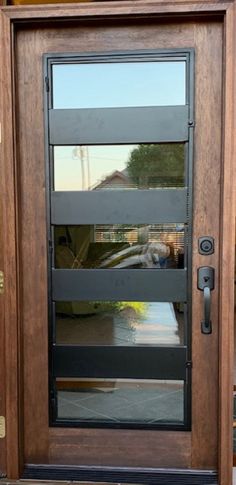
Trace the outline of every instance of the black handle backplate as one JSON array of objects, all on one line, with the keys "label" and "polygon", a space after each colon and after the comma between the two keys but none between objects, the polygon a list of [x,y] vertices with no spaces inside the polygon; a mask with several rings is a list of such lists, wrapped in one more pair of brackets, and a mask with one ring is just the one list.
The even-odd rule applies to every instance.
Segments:
[{"label": "black handle backplate", "polygon": [[198,268],[198,289],[204,292],[204,319],[201,323],[201,329],[202,333],[207,334],[212,334],[212,325],[210,317],[211,309],[211,292],[214,288],[214,274],[215,272],[213,267],[206,266]]}]

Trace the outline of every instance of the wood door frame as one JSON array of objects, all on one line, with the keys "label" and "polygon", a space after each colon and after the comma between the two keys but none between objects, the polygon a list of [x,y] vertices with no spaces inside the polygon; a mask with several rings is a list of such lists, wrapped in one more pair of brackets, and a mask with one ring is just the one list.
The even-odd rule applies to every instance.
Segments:
[{"label": "wood door frame", "polygon": [[4,373],[6,385],[0,380],[0,391],[5,397],[5,407],[0,400],[0,415],[6,415],[6,438],[0,441],[0,449],[4,451],[0,467],[12,479],[19,478],[23,463],[22,450],[23,431],[22,418],[22,386],[21,321],[18,242],[20,227],[18,216],[17,169],[14,97],[14,33],[18,23],[23,22],[33,27],[36,22],[57,22],[61,19],[106,19],[113,18],[164,17],[171,20],[175,17],[189,19],[202,17],[206,20],[214,16],[221,18],[224,23],[224,49],[225,55],[224,64],[225,68],[223,81],[224,89],[223,124],[223,154],[224,162],[222,172],[221,205],[221,229],[222,233],[220,253],[220,304],[219,379],[220,386],[219,395],[219,484],[224,485],[231,485],[232,449],[232,431],[233,355],[234,279],[234,264],[235,222],[234,171],[236,142],[233,138],[236,115],[236,64],[234,60],[236,52],[235,38],[236,16],[235,2],[201,1],[178,0],[172,1],[164,0],[134,1],[61,5],[45,5],[1,8],[0,75],[1,90],[0,107],[2,126],[1,157],[0,176],[3,229],[0,241],[1,252],[4,256],[3,267],[5,275],[5,293],[0,298],[0,310],[4,305],[3,316],[0,322],[0,334],[4,336],[0,341],[0,355],[5,357]]}]

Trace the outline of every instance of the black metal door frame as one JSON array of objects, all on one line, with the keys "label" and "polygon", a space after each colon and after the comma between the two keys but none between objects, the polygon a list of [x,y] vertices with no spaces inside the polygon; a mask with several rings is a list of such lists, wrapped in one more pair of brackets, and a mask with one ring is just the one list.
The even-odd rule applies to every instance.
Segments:
[{"label": "black metal door frame", "polygon": [[[184,424],[175,424],[163,423],[150,425],[138,423],[116,425],[121,428],[170,429],[191,430],[191,261],[192,203],[193,138],[194,118],[193,93],[194,69],[194,49],[174,49],[162,51],[147,51],[76,54],[45,54],[44,59],[45,99],[45,140],[48,222],[48,288],[49,310],[49,353],[50,425],[80,427],[117,427],[113,424],[57,419],[55,383],[56,377],[105,377],[104,373],[109,366],[109,377],[119,378],[168,379],[184,380]],[[117,190],[111,194],[100,191],[88,192],[54,192],[53,187],[53,145],[72,145],[138,143],[185,142],[185,171],[186,183],[183,189],[137,190]],[[135,108],[52,109],[52,66],[57,63],[145,62],[149,61],[186,60],[186,106]],[[54,225],[134,223],[161,223],[164,222],[185,223],[185,262],[184,269],[154,271],[146,269],[137,270],[99,269],[55,269],[53,252],[54,242]],[[185,336],[184,345],[176,347],[148,345],[140,345],[133,347],[61,345],[55,343],[55,301],[87,300],[87,299],[116,301],[120,299],[132,301],[168,301],[185,303]],[[134,130],[131,120],[135,116],[139,121]],[[128,215],[126,210],[124,221],[124,207],[129,208]],[[99,369],[95,366],[99,358]],[[121,284],[117,287],[118,280]]]}]

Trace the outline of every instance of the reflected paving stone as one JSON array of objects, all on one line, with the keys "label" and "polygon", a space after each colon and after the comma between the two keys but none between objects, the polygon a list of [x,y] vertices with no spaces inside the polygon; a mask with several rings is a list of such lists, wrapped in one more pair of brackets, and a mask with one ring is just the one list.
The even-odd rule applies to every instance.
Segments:
[{"label": "reflected paving stone", "polygon": [[184,314],[178,311],[172,303],[160,302],[149,302],[143,303],[143,311],[138,312],[127,303],[127,308],[118,311],[116,307],[110,309],[93,315],[81,316],[76,315],[72,316],[57,317],[57,343],[88,345],[124,345],[151,344],[161,344],[178,345],[183,344],[184,324]]},{"label": "reflected paving stone", "polygon": [[93,420],[102,419],[114,422],[139,421],[148,423],[169,422],[183,422],[183,390],[182,385],[178,386],[169,384],[169,388],[160,385],[156,385],[156,389],[149,389],[145,387],[138,386],[133,389],[119,387],[120,384],[113,384],[118,386],[104,391],[98,389],[73,392],[67,391],[58,391],[58,418],[87,419]]}]

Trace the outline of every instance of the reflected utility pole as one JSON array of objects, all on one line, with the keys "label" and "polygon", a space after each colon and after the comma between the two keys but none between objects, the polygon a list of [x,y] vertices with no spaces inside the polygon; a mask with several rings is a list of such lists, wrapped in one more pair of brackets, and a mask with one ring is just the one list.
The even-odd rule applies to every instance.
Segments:
[{"label": "reflected utility pole", "polygon": [[90,169],[90,164],[89,153],[88,146],[86,146],[86,151],[87,167],[87,176],[88,184],[87,189],[89,190],[91,186],[91,182]]},{"label": "reflected utility pole", "polygon": [[[89,156],[88,147],[80,146],[75,146],[72,152],[72,158],[77,160],[80,159],[81,163],[81,176],[82,190],[89,189],[90,185],[90,167]],[[87,188],[86,186],[85,165],[87,161]]]}]

